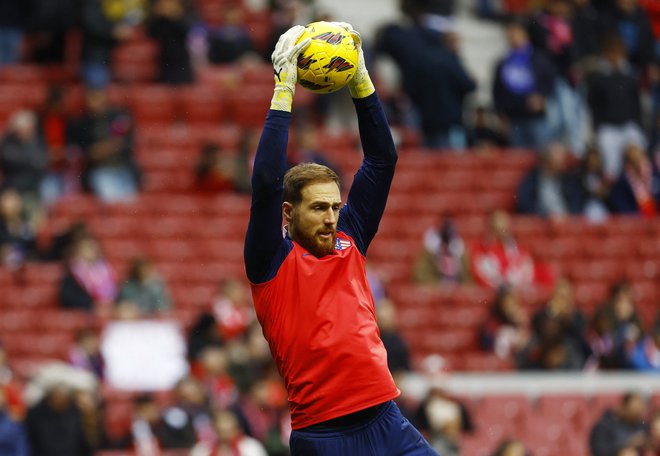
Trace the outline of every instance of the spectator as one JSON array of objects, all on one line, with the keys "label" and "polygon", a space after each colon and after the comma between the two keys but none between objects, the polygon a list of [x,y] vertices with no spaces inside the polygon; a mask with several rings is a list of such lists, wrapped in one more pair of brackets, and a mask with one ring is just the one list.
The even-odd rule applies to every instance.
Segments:
[{"label": "spectator", "polygon": [[121,286],[117,300],[118,306],[125,306],[134,307],[140,317],[146,318],[156,316],[170,310],[172,306],[170,295],[168,290],[164,281],[149,258],[139,257],[132,260],[127,279]]},{"label": "spectator", "polygon": [[92,456],[92,450],[86,438],[79,409],[73,401],[72,392],[68,387],[61,384],[51,387],[43,399],[29,410],[26,419],[26,425],[30,444],[32,448],[32,454],[36,456]]},{"label": "spectator", "polygon": [[656,373],[660,372],[660,327],[656,326],[647,336],[643,337],[633,349],[629,356],[629,362],[632,368],[639,371],[656,372]]},{"label": "spectator", "polygon": [[213,192],[228,192],[238,190],[237,162],[235,157],[221,150],[219,146],[215,144],[206,144],[203,148],[195,170],[197,188],[204,191]]},{"label": "spectator", "polygon": [[397,326],[397,320],[396,309],[393,302],[388,299],[381,299],[378,304],[376,310],[380,333],[380,336],[387,351],[388,365],[390,371],[394,374],[401,372],[410,371],[411,367],[408,346],[399,333]]},{"label": "spectator", "polygon": [[458,402],[453,399],[441,388],[435,387],[431,387],[430,391],[420,405],[418,413],[419,429],[427,432],[429,442],[434,449],[440,454],[444,456],[456,456],[460,455],[460,445],[461,433],[464,428],[465,420],[470,421],[469,415],[465,415],[465,409]]},{"label": "spectator", "polygon": [[71,139],[71,123],[68,115],[65,111],[63,93],[61,88],[55,86],[50,88],[46,102],[43,108],[39,113],[39,131],[48,152],[49,163],[47,172],[41,186],[41,199],[46,203],[53,203],[63,195],[78,190],[78,177],[79,173],[77,159],[68,146]]},{"label": "spectator", "polygon": [[545,318],[541,318],[528,345],[518,354],[517,358],[518,367],[522,370],[579,370],[583,368],[587,354],[584,346],[569,333],[566,321],[559,315],[552,316],[547,314]]},{"label": "spectator", "polygon": [[68,32],[79,22],[79,2],[75,0],[59,0],[55,2],[48,0],[31,0],[30,5],[30,13],[28,22],[30,49],[30,60],[40,64],[63,64],[66,56]]},{"label": "spectator", "polygon": [[648,433],[644,456],[655,456],[660,454],[660,410],[655,410],[652,414],[648,422]]},{"label": "spectator", "polygon": [[14,420],[9,414],[6,409],[5,392],[0,386],[0,455],[23,456],[30,456],[30,448],[25,429],[22,424]]},{"label": "spectator", "polygon": [[639,393],[628,393],[623,396],[620,406],[616,409],[606,410],[600,419],[593,427],[590,434],[590,448],[593,456],[612,456],[620,454],[618,452],[628,446],[639,449],[643,446],[645,439],[645,426],[644,419],[646,412],[646,403]]},{"label": "spectator", "polygon": [[194,373],[198,381],[203,384],[209,399],[212,408],[229,408],[236,404],[238,397],[238,391],[234,381],[229,374],[230,360],[228,350],[222,347],[214,346],[209,346],[202,351],[199,356],[199,363]]},{"label": "spectator", "polygon": [[556,142],[550,144],[544,151],[541,164],[528,173],[518,187],[516,198],[518,212],[525,214],[532,214],[546,217],[557,220],[561,220],[569,215],[581,214],[583,210],[585,197],[583,193],[578,174],[570,169],[569,154],[563,144]]},{"label": "spectator", "polygon": [[81,60],[82,78],[89,89],[100,89],[106,87],[111,79],[111,65],[112,52],[116,45],[130,39],[135,33],[132,21],[123,21],[124,9],[122,4],[120,8],[112,8],[113,3],[108,3],[101,0],[82,0],[81,13],[82,41],[82,53]]},{"label": "spectator", "polygon": [[16,421],[24,419],[25,405],[23,399],[23,394],[20,382],[17,379],[8,363],[7,354],[4,347],[0,342],[0,393],[2,397],[0,408],[11,418]]},{"label": "spectator", "polygon": [[215,65],[231,63],[256,57],[255,49],[245,22],[245,15],[238,1],[216,5],[220,16],[217,21],[212,19],[193,28],[191,32],[192,47],[196,55],[193,60],[210,63]]},{"label": "spectator", "polygon": [[493,456],[527,456],[528,453],[524,445],[521,441],[510,439],[511,440],[506,440],[499,445],[497,449],[493,454]]},{"label": "spectator", "polygon": [[18,63],[20,58],[20,54],[24,31],[29,10],[29,5],[24,2],[18,2],[14,0],[0,0],[0,67]]},{"label": "spectator", "polygon": [[106,427],[104,417],[105,409],[97,390],[88,390],[82,389],[75,391],[74,396],[75,403],[80,412],[83,431],[85,435],[85,438],[91,448],[96,451],[110,448],[111,445],[105,431]]},{"label": "spectator", "polygon": [[549,300],[545,306],[534,314],[532,318],[532,325],[533,329],[536,334],[541,334],[546,321],[555,319],[560,327],[561,337],[577,351],[581,353],[585,358],[590,355],[591,350],[586,339],[586,320],[579,307],[575,304],[572,285],[568,279],[562,277],[556,281],[553,292]]},{"label": "spectator", "polygon": [[[581,68],[591,60],[598,54],[600,49],[599,36],[599,13],[592,0],[575,0],[575,8],[572,20],[573,42],[573,50],[575,59],[578,65],[578,69],[581,73]],[[581,77],[581,74],[576,75]]]},{"label": "spectator", "polygon": [[26,220],[23,209],[23,201],[18,193],[12,189],[8,189],[0,192],[0,264],[12,270],[17,270],[22,266],[26,260],[35,258],[37,254],[36,231],[32,223]]},{"label": "spectator", "polygon": [[580,165],[580,181],[582,189],[581,191],[585,198],[584,207],[584,214],[589,221],[596,222],[600,222],[607,218],[609,211],[606,202],[610,192],[610,183],[605,174],[601,156],[597,148],[593,147],[588,147]]},{"label": "spectator", "polygon": [[605,308],[600,308],[594,314],[592,318],[591,327],[588,336],[588,341],[591,351],[591,355],[586,364],[586,370],[591,371],[601,369],[605,370],[620,369],[625,368],[622,358],[622,353],[619,335],[615,331],[615,325],[614,316]]},{"label": "spectator", "polygon": [[218,289],[218,293],[214,299],[212,305],[213,313],[218,325],[219,332],[224,340],[229,340],[234,339],[244,334],[252,322],[255,321],[255,317],[251,302],[247,296],[246,290],[244,284],[236,279],[231,278],[222,281]]},{"label": "spectator", "polygon": [[244,431],[265,444],[269,454],[286,454],[286,436],[290,420],[290,416],[287,410],[287,394],[282,383],[279,378],[262,378],[256,381],[253,380],[247,394],[243,395],[238,405],[239,418],[243,417],[245,421]]},{"label": "spectator", "polygon": [[108,104],[106,91],[100,90],[89,90],[86,96],[87,112],[81,120],[79,127],[79,141],[84,153],[84,181],[87,187],[105,202],[112,202],[123,201],[132,199],[138,190],[139,180],[139,173],[133,159],[133,125],[131,117],[127,112],[113,107]]},{"label": "spectator", "polygon": [[634,144],[644,147],[646,142],[644,134],[640,126],[641,120],[640,81],[631,68],[626,56],[626,52],[623,42],[615,37],[609,37],[604,40],[602,55],[597,68],[587,76],[586,83],[588,103],[591,111],[596,141],[596,146],[602,156],[605,173],[610,181],[614,181],[619,175],[622,169],[624,152],[627,145]]},{"label": "spectator", "polygon": [[95,311],[102,315],[109,315],[118,292],[117,282],[113,269],[103,257],[97,241],[92,237],[85,237],[78,240],[72,250],[71,256],[67,262],[67,270],[60,284],[60,302],[63,308],[85,310],[89,312]]},{"label": "spectator", "polygon": [[602,370],[623,369],[629,367],[627,355],[638,342],[642,333],[642,323],[635,309],[629,285],[623,280],[612,287],[608,300],[596,310],[592,318],[591,327],[587,338],[592,352],[586,366],[588,370],[604,369]]},{"label": "spectator", "polygon": [[188,10],[184,0],[157,0],[152,3],[149,30],[150,35],[160,43],[160,72],[159,81],[168,84],[191,84],[194,80],[194,75],[188,47],[188,36],[193,24],[192,14]]},{"label": "spectator", "polygon": [[46,259],[52,261],[63,261],[70,256],[72,248],[76,245],[79,240],[86,237],[92,237],[92,235],[84,221],[79,220],[74,222],[65,230],[56,234],[51,243],[45,256]]},{"label": "spectator", "polygon": [[[310,123],[301,126],[296,130],[297,138],[297,151],[288,158],[290,166],[294,166],[300,163],[316,163],[335,169],[341,168],[327,158],[328,154],[323,150],[323,146],[320,144],[321,130]],[[340,187],[343,183],[343,177],[338,174],[340,181]]]},{"label": "spectator", "polygon": [[496,210],[488,218],[488,231],[481,241],[474,244],[470,251],[470,268],[471,274],[477,284],[494,289],[504,285],[510,285],[523,288],[538,285],[546,285],[552,281],[551,276],[544,269],[542,265],[536,265],[530,254],[517,243],[510,230],[510,219],[507,213],[501,210]]},{"label": "spectator", "polygon": [[234,380],[239,391],[244,392],[250,390],[256,379],[261,379],[273,374],[275,367],[270,352],[270,348],[262,332],[261,326],[256,322],[251,325],[248,331],[242,339],[242,353],[238,356],[238,352],[234,350],[234,358],[231,367],[231,377]]},{"label": "spectator", "polygon": [[[463,121],[463,106],[465,97],[476,88],[476,83],[465,67],[460,58],[458,36],[452,28],[451,21],[433,18],[428,23],[429,16],[423,14],[414,17],[415,23],[412,27],[402,27],[398,25],[392,25],[385,28],[379,37],[378,51],[391,56],[401,71],[403,89],[411,101],[417,113],[425,146],[433,148],[447,148],[462,149],[467,146],[466,130]],[[443,30],[438,30],[437,23],[443,24]]]},{"label": "spectator", "polygon": [[655,41],[650,20],[646,12],[639,4],[639,0],[613,0],[608,7],[604,8],[601,14],[601,36],[613,35],[618,36],[622,41],[636,73],[641,74],[645,72],[655,56]]},{"label": "spectator", "polygon": [[510,287],[501,287],[497,292],[488,318],[482,325],[479,332],[480,345],[483,350],[494,352],[498,357],[507,359],[518,353],[526,344],[529,338],[529,323],[528,318],[520,304],[514,289]]},{"label": "spectator", "polygon": [[509,51],[497,64],[494,75],[493,94],[495,110],[510,123],[510,141],[512,146],[533,148],[541,150],[546,146],[550,138],[549,126],[546,117],[546,106],[548,97],[552,95],[555,85],[555,72],[551,62],[542,54],[534,50],[530,43],[528,34],[524,25],[518,21],[511,21],[506,28]]},{"label": "spectator", "polygon": [[623,214],[637,214],[643,217],[655,217],[660,211],[660,171],[642,148],[634,143],[626,146],[623,171],[612,188],[610,195],[610,202],[613,212]]},{"label": "spectator", "polygon": [[136,454],[143,455],[147,455],[158,454],[160,447],[156,432],[160,422],[160,411],[153,397],[148,394],[142,394],[134,398],[134,410],[130,430],[129,440]]},{"label": "spectator", "polygon": [[639,339],[643,332],[643,324],[641,318],[636,309],[631,288],[629,283],[625,281],[620,281],[612,287],[608,301],[602,307],[603,310],[611,315],[614,323],[613,334],[614,332],[616,342],[622,352],[627,352]]},{"label": "spectator", "polygon": [[367,279],[376,307],[381,300],[388,297],[388,287],[389,277],[380,269],[367,259],[366,266],[366,273]]},{"label": "spectator", "polygon": [[486,107],[482,106],[478,106],[474,112],[474,118],[473,125],[469,128],[467,137],[469,147],[480,150],[487,151],[493,148],[502,148],[508,146],[508,139],[500,118],[492,115]]},{"label": "spectator", "polygon": [[207,347],[220,346],[224,343],[219,331],[217,322],[212,313],[205,312],[199,315],[197,320],[189,332],[188,345],[188,360],[194,365],[198,360],[200,355]]},{"label": "spectator", "polygon": [[9,121],[7,131],[0,145],[0,169],[4,179],[1,187],[16,189],[26,200],[27,205],[36,206],[40,199],[40,187],[48,165],[48,154],[39,137],[37,129],[37,119],[33,111],[21,110],[14,113]]},{"label": "spectator", "polygon": [[574,6],[572,0],[550,0],[545,3],[546,7],[530,20],[530,39],[534,46],[549,57],[555,68],[557,75],[552,95],[548,101],[548,119],[553,139],[564,141],[575,155],[581,157],[584,151],[586,126],[584,121],[585,105],[582,98],[574,86],[575,41],[573,25],[571,18]]},{"label": "spectator", "polygon": [[72,366],[85,370],[94,374],[97,378],[102,380],[104,378],[105,364],[100,348],[100,342],[99,337],[95,331],[91,329],[83,329],[78,332],[75,345],[70,348],[69,355],[69,361]]},{"label": "spectator", "polygon": [[162,441],[164,448],[191,448],[197,442],[214,442],[214,432],[208,399],[201,384],[191,377],[184,377],[175,386],[173,392],[174,396],[172,405],[163,411],[163,425],[170,430],[166,433],[169,437]]},{"label": "spectator", "polygon": [[191,456],[218,456],[229,453],[236,453],[242,456],[266,456],[267,452],[259,441],[243,434],[240,428],[238,419],[234,413],[228,410],[220,410],[215,414],[214,421],[214,425],[217,437],[216,444],[210,445],[202,441],[192,449]]},{"label": "spectator", "polygon": [[465,247],[464,243],[458,233],[453,220],[447,218],[436,226],[427,229],[424,234],[422,251],[416,259],[414,269],[414,280],[418,283],[428,284],[433,283],[461,283],[467,281],[468,276]]}]

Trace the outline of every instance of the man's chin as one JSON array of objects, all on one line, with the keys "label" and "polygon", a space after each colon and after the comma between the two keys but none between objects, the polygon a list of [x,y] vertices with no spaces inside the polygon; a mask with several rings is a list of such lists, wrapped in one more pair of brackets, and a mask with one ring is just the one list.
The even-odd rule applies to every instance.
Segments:
[{"label": "man's chin", "polygon": [[333,254],[335,246],[336,240],[335,236],[330,240],[325,240],[323,241],[315,240],[307,245],[301,245],[313,255],[319,258],[328,255]]}]

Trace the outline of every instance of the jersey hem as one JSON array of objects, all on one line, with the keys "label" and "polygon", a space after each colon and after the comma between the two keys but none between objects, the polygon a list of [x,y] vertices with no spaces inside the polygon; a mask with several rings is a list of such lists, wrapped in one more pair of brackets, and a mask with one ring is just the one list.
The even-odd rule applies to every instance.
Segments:
[{"label": "jersey hem", "polygon": [[294,423],[292,420],[292,430],[301,430],[305,428],[322,422],[360,411],[361,410],[369,408],[394,399],[400,396],[400,390],[397,389],[395,393],[391,393],[380,398],[361,404],[357,406],[337,411],[311,419],[305,421],[301,423]]}]

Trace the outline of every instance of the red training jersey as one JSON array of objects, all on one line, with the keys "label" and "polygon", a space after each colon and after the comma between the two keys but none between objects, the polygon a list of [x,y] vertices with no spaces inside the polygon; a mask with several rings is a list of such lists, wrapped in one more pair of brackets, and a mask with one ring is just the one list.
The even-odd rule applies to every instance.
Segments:
[{"label": "red training jersey", "polygon": [[348,234],[339,231],[334,254],[317,258],[295,242],[274,277],[265,283],[251,285],[255,308],[273,357],[286,385],[291,411],[293,429],[299,429],[376,405],[397,397],[399,392],[388,369],[386,351],[381,340],[376,318],[374,302],[366,276],[366,260]]}]

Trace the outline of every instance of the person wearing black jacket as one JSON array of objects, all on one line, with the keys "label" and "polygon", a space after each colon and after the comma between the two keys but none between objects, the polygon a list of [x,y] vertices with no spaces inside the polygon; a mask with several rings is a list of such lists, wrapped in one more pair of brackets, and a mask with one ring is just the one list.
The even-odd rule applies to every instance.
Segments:
[{"label": "person wearing black jacket", "polygon": [[613,0],[609,6],[603,8],[600,18],[600,36],[618,36],[623,42],[631,64],[637,74],[643,74],[650,63],[654,60],[655,50],[655,40],[651,23],[647,13],[639,4],[638,0]]},{"label": "person wearing black jacket", "polygon": [[26,425],[33,456],[92,456],[92,449],[86,438],[82,423],[81,413],[73,401],[71,393],[67,387],[60,385],[52,388],[43,399],[29,410],[26,419]]},{"label": "person wearing black jacket", "polygon": [[623,158],[625,149],[628,145],[633,144],[645,147],[646,139],[641,127],[642,110],[641,105],[640,81],[627,59],[625,46],[622,40],[615,36],[610,36],[604,42],[601,61],[597,70],[588,75],[586,82],[588,102],[592,116],[596,138],[596,145],[602,156],[605,175],[612,181],[618,178],[623,166]]},{"label": "person wearing black jacket", "polygon": [[531,214],[549,217],[561,217],[569,215],[582,213],[586,198],[578,173],[568,170],[567,161],[568,153],[565,147],[559,143],[552,143],[546,150],[541,165],[531,170],[524,178],[520,184],[516,195],[517,211],[524,214]]},{"label": "person wearing black jacket", "polygon": [[152,7],[152,16],[149,25],[149,34],[160,43],[160,72],[159,81],[168,84],[189,84],[195,81],[187,41],[189,32],[193,25],[192,17],[187,10],[183,0],[156,0]]},{"label": "person wearing black jacket", "polygon": [[23,35],[28,13],[28,1],[6,0],[0,0],[0,67],[18,62],[20,57],[21,44],[23,39]]},{"label": "person wearing black jacket", "polygon": [[464,148],[468,144],[463,119],[463,103],[466,96],[476,89],[476,83],[463,64],[458,54],[456,36],[452,30],[442,33],[420,24],[412,27],[388,26],[380,34],[377,51],[390,55],[399,67],[402,75],[403,88],[419,114],[424,143],[427,147],[438,148]]},{"label": "person wearing black jacket", "polygon": [[493,90],[494,105],[497,112],[510,122],[511,131],[510,138],[512,146],[541,149],[548,144],[550,134],[546,114],[547,99],[552,95],[555,86],[556,72],[552,64],[544,54],[533,49],[524,23],[514,19],[507,26],[507,34],[510,50],[497,64],[494,77]]},{"label": "person wearing black jacket", "polygon": [[111,71],[110,67],[112,51],[117,44],[130,38],[133,34],[133,29],[130,25],[112,19],[104,8],[102,0],[82,0],[81,23],[83,33],[82,48],[82,74],[85,84],[91,88],[103,88],[111,81]]}]

